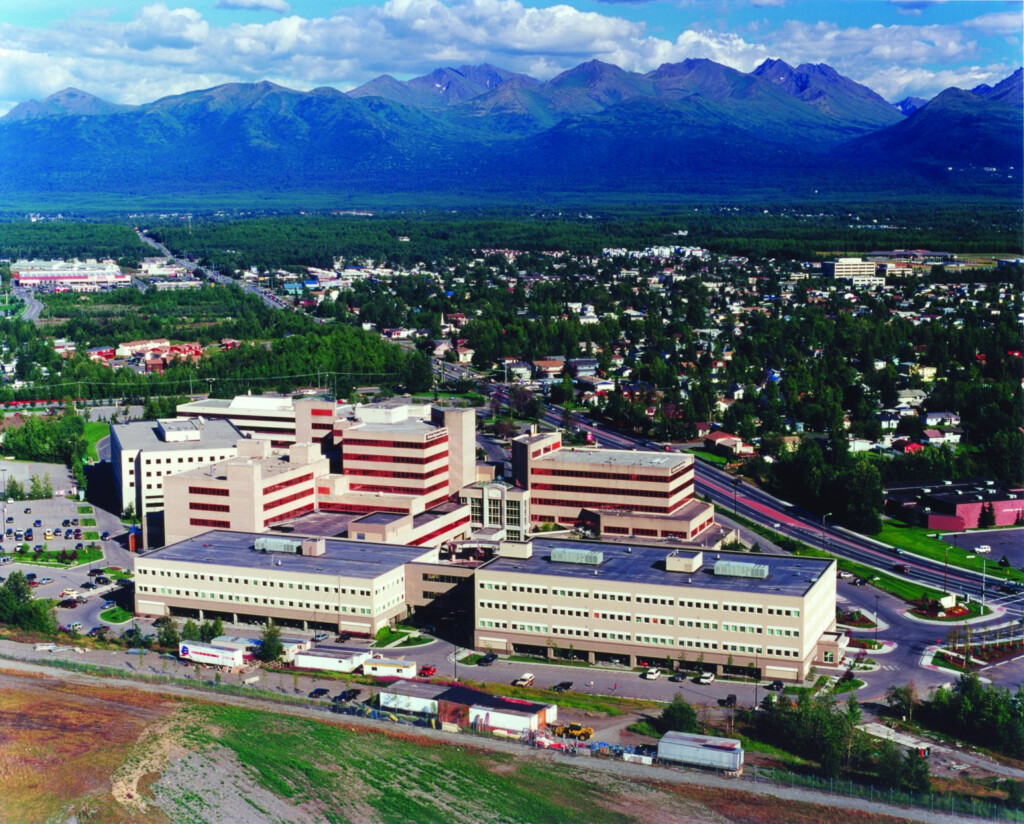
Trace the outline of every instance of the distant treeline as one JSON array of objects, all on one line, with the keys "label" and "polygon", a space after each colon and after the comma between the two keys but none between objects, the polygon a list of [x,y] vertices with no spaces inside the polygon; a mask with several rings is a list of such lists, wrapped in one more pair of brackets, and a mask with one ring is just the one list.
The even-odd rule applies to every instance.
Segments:
[{"label": "distant treeline", "polygon": [[81,222],[73,221],[21,222],[0,222],[0,257],[14,259],[30,259],[111,258],[132,265],[151,251],[143,244],[130,226],[124,223],[112,222]]},{"label": "distant treeline", "polygon": [[898,248],[930,248],[936,251],[1022,253],[1021,208],[1009,206],[931,206],[926,207],[773,208],[769,214],[764,209],[707,207],[650,217],[585,215],[487,216],[429,212],[418,216],[274,216],[251,219],[210,218],[193,220],[191,229],[179,222],[153,225],[150,232],[178,253],[186,252],[226,270],[254,267],[265,270],[295,266],[330,267],[336,257],[369,258],[407,265],[464,257],[479,249],[510,248],[526,251],[566,250],[578,254],[595,254],[608,247],[642,248],[651,245],[698,245],[727,254],[800,259],[826,258],[837,251],[860,252]]}]

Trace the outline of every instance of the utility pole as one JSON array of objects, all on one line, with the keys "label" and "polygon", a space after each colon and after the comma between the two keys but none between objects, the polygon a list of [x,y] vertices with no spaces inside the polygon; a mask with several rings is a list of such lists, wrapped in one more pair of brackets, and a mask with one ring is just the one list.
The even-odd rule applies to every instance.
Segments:
[{"label": "utility pole", "polygon": [[825,534],[826,522],[828,518],[832,516],[833,512],[827,512],[822,517],[821,542],[821,546],[822,552],[825,552],[826,542]]},{"label": "utility pole", "polygon": [[874,638],[876,650],[878,646],[878,637],[877,639],[878,631],[879,616],[878,609],[879,599],[879,595],[875,594],[875,598],[876,606],[874,618],[875,620],[875,627]]}]

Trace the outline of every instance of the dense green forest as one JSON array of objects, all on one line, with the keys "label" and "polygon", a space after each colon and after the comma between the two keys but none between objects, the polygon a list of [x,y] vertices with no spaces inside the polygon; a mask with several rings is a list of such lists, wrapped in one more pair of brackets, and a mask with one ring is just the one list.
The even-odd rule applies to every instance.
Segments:
[{"label": "dense green forest", "polygon": [[115,222],[93,222],[62,220],[31,222],[0,222],[0,258],[18,259],[23,258],[59,259],[112,258],[127,266],[134,266],[143,257],[153,251],[142,243],[129,224]]},{"label": "dense green forest", "polygon": [[[338,397],[348,397],[356,387],[375,383],[394,390],[421,391],[432,385],[428,356],[416,351],[408,352],[372,333],[350,326],[331,325],[276,340],[270,345],[257,344],[207,354],[197,365],[182,363],[170,366],[163,374],[141,374],[126,368],[115,370],[89,360],[82,351],[63,361],[45,342],[28,341],[19,351],[28,354],[19,358],[19,368],[33,385],[15,391],[7,386],[0,388],[0,402],[25,399],[58,399],[66,397],[106,399],[138,399],[210,392],[215,397],[230,397],[250,390],[289,393],[299,386],[320,385],[336,393]],[[41,368],[49,363],[49,375],[44,375]]]},{"label": "dense green forest", "polygon": [[529,251],[563,250],[575,254],[596,254],[608,247],[641,248],[648,245],[698,245],[728,254],[810,259],[839,251],[860,252],[893,248],[929,248],[960,253],[983,252],[1019,253],[1024,250],[1021,228],[1021,210],[1016,207],[953,207],[928,205],[927,209],[904,205],[852,207],[777,207],[770,211],[751,207],[699,207],[652,217],[635,215],[533,214],[423,213],[414,215],[334,216],[288,216],[253,219],[207,218],[194,220],[190,227],[182,221],[152,223],[148,231],[177,253],[187,253],[227,271],[255,266],[262,270],[294,266],[330,267],[339,255],[351,261],[369,258],[407,265],[470,256],[475,250],[508,248]]},{"label": "dense green forest", "polygon": [[129,340],[163,337],[176,341],[198,341],[205,344],[227,338],[250,340],[271,339],[308,332],[317,324],[305,314],[268,307],[259,297],[245,293],[238,287],[205,285],[200,288],[181,292],[159,292],[152,290],[123,289],[86,295],[69,293],[51,294],[42,297],[46,307],[43,318],[48,321],[62,321],[49,326],[49,333],[76,341],[81,349]]}]

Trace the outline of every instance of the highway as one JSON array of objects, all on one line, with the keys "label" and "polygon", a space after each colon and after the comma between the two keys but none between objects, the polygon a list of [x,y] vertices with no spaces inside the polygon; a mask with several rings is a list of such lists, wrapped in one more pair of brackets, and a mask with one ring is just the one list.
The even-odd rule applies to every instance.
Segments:
[{"label": "highway", "polygon": [[[938,589],[965,594],[979,600],[982,596],[982,577],[979,573],[952,566],[946,571],[943,563],[905,553],[897,554],[895,549],[879,542],[827,523],[823,525],[816,517],[747,483],[734,484],[734,476],[695,458],[695,485],[697,493],[707,496],[723,513],[733,512],[783,535],[826,550],[839,557],[885,571],[889,574]],[[592,434],[598,445],[610,449],[650,449],[649,441],[624,435],[592,421],[585,416],[580,419],[580,428]],[[997,601],[1010,618],[1024,616],[1024,592],[1007,596],[996,589],[1002,580],[990,572],[986,576],[985,591],[987,603]],[[555,404],[545,404],[544,422],[556,427],[562,427],[563,410]],[[905,566],[908,572],[895,573],[891,570],[896,563]],[[495,393],[506,403],[507,397],[503,388],[498,388]]]},{"label": "highway", "polygon": [[181,266],[187,269],[193,276],[198,269],[210,282],[222,285],[236,285],[244,291],[257,296],[269,307],[277,309],[290,309],[295,310],[293,306],[270,292],[252,284],[226,276],[213,269],[202,268],[192,261],[174,256],[166,247],[154,239],[137,230],[140,240]]}]

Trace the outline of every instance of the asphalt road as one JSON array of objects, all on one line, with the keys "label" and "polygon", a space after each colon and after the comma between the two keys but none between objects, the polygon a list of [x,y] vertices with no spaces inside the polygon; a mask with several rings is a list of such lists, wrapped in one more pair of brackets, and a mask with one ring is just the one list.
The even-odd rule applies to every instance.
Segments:
[{"label": "asphalt road", "polygon": [[23,320],[30,321],[34,321],[38,319],[44,307],[42,303],[34,297],[32,290],[26,288],[14,287],[12,291],[19,298],[25,301],[25,307],[22,312],[21,316]]}]

